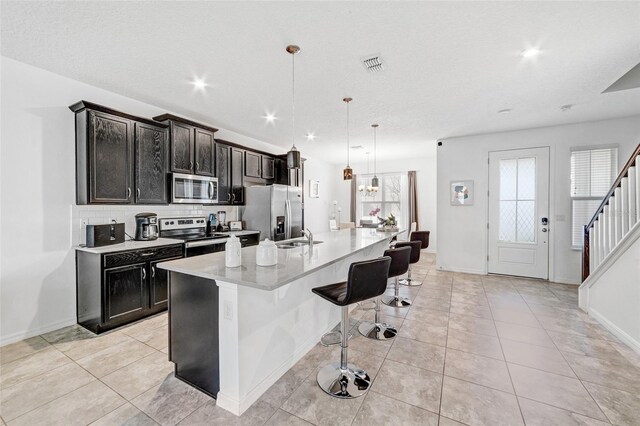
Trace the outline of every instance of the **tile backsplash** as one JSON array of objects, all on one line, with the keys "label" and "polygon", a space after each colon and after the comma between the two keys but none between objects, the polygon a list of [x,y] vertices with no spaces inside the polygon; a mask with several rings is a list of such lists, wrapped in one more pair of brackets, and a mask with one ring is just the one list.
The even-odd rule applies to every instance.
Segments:
[{"label": "tile backsplash", "polygon": [[131,236],[135,234],[135,215],[142,212],[152,212],[157,214],[159,218],[185,216],[202,216],[207,217],[211,213],[222,211],[226,212],[227,221],[238,220],[240,216],[239,207],[235,206],[216,206],[171,204],[173,205],[152,205],[148,206],[140,205],[76,205],[72,206],[71,222],[72,238],[73,245],[84,244],[86,240],[86,231],[85,224],[106,224],[114,220],[119,223],[125,223],[125,232]]}]

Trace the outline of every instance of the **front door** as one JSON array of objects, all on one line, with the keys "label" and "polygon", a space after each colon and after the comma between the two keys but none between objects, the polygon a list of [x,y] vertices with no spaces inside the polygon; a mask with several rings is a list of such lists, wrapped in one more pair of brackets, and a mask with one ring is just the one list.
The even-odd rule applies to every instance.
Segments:
[{"label": "front door", "polygon": [[489,243],[488,272],[492,273],[537,278],[548,279],[549,228],[548,224],[549,158],[549,147],[489,152]]}]

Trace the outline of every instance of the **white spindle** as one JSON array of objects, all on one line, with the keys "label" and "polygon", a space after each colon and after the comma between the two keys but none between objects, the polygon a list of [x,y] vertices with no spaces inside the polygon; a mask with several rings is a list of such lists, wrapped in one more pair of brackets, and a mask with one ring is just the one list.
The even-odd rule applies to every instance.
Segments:
[{"label": "white spindle", "polygon": [[609,205],[605,205],[603,209],[604,227],[603,231],[604,249],[604,258],[608,255],[611,246],[610,241],[610,227],[611,223],[609,211],[610,209]]},{"label": "white spindle", "polygon": [[620,191],[621,197],[621,237],[624,237],[628,233],[629,229],[629,196],[628,177],[624,177],[621,181]]},{"label": "white spindle", "polygon": [[622,200],[621,192],[621,188],[617,187],[614,192],[614,196],[613,203],[615,207],[615,218],[614,227],[615,225],[614,232],[615,230],[614,239],[615,243],[613,247],[617,246],[620,241],[622,237],[622,207],[621,198]]},{"label": "white spindle", "polygon": [[[639,192],[640,190],[638,187],[636,182],[637,166],[629,168],[628,174],[629,194],[629,230],[633,227],[637,221],[637,210],[636,206],[637,201],[640,196]],[[636,163],[639,167],[640,164]]]},{"label": "white spindle", "polygon": [[605,256],[605,241],[604,237],[605,221],[603,212],[601,212],[598,217],[598,225],[599,229],[598,233],[599,251],[599,259],[601,263]]},{"label": "white spindle", "polygon": [[596,247],[596,230],[595,225],[589,232],[589,273],[595,271],[598,266],[595,254],[594,255],[594,250]]},{"label": "white spindle", "polygon": [[640,155],[636,157],[636,163],[635,161],[636,167],[635,179],[636,197],[636,222],[640,221]]}]

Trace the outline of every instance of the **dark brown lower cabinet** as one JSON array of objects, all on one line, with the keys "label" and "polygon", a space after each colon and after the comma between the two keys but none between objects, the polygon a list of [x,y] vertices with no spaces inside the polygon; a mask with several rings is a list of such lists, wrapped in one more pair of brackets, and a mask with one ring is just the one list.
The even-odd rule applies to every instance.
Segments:
[{"label": "dark brown lower cabinet", "polygon": [[157,267],[158,263],[176,259],[183,257],[183,244],[177,244],[146,249],[106,253],[99,253],[76,251],[77,283],[77,323],[97,334],[162,311],[167,308],[168,290],[168,272]]}]

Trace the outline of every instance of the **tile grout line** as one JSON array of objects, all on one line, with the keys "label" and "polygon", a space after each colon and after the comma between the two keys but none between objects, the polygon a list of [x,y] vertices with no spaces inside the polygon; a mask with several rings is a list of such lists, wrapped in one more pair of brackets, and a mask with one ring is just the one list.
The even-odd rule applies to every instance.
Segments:
[{"label": "tile grout line", "polygon": [[442,412],[442,405],[444,386],[446,365],[447,355],[447,350],[449,329],[451,316],[451,303],[453,295],[453,276],[450,284],[451,288],[451,292],[449,298],[449,310],[447,322],[447,330],[445,338],[444,353],[441,381],[440,400],[439,399],[438,414],[439,415],[438,422],[438,426],[440,423],[440,416]]}]

